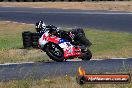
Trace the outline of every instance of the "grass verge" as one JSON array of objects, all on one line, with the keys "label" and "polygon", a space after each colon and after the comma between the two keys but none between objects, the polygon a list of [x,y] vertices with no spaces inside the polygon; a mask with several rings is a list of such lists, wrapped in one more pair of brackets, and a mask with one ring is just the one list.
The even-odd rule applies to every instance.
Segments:
[{"label": "grass verge", "polygon": [[[0,24],[0,63],[15,62],[32,61],[36,61],[49,60],[48,57],[46,57],[44,53],[39,50],[31,49],[28,50],[24,49],[20,49],[23,47],[22,42],[22,38],[21,33],[24,31],[35,31],[34,26],[32,25],[17,23],[9,22],[5,22],[1,21]],[[118,57],[132,57],[132,34],[127,33],[113,32],[103,31],[90,29],[86,29],[88,30],[85,30],[86,36],[90,39],[93,44],[90,48],[93,53],[93,58],[96,59],[100,58],[104,59]],[[44,58],[45,57],[47,58]]]},{"label": "grass verge", "polygon": [[103,58],[101,59],[105,58],[103,59],[107,58],[122,57],[126,58],[128,57],[132,57],[132,53],[131,55],[132,49],[132,34],[127,33],[115,32],[102,31],[98,30],[94,30],[90,29],[91,30],[86,30],[85,32],[87,36],[88,37],[90,38],[93,44],[90,48],[92,50],[93,54],[93,58]]},{"label": "grass verge", "polygon": [[111,84],[87,84],[81,85],[77,84],[76,79],[76,77],[64,76],[65,77],[61,77],[47,78],[49,77],[38,80],[30,80],[32,79],[28,80],[19,80],[15,81],[13,80],[9,82],[1,82],[0,84],[0,88],[132,88],[132,82],[127,84],[115,84],[117,83]]},{"label": "grass verge", "polygon": [[32,2],[20,2],[22,3],[16,2],[11,3],[13,2],[2,2],[1,1],[0,6],[9,6],[13,7],[11,6],[18,7],[34,7],[41,8],[39,7],[44,8],[51,8],[66,9],[74,9],[89,10],[111,10],[126,11],[132,11],[132,2],[130,1],[122,1],[124,2],[120,1],[109,1],[111,2],[107,1],[100,1],[96,2],[34,2],[36,3]]}]

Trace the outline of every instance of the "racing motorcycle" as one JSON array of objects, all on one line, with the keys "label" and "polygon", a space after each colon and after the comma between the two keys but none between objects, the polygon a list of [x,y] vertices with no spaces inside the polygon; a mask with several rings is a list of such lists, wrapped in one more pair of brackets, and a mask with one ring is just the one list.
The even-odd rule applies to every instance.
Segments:
[{"label": "racing motorcycle", "polygon": [[55,35],[49,32],[51,31],[48,30],[44,32],[43,35],[39,38],[39,42],[38,46],[45,52],[46,52],[46,53],[50,58],[51,59],[58,62],[61,62],[65,60],[66,61],[67,59],[80,58],[83,60],[90,60],[92,58],[92,54],[90,50],[89,49],[85,50],[81,49],[82,48],[78,45],[74,45],[69,41],[65,39]]}]

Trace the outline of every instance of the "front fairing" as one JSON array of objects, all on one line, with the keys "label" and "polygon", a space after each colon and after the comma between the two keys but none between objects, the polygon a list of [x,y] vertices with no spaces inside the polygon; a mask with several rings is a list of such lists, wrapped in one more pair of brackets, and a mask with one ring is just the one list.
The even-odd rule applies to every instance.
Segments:
[{"label": "front fairing", "polygon": [[64,56],[65,58],[79,56],[81,54],[81,50],[78,46],[78,48],[73,47],[75,46],[73,45],[67,40],[60,38],[56,36],[52,36],[48,33],[50,32],[48,31],[44,33],[39,40],[39,46],[42,48],[44,48],[44,45],[50,42],[51,44],[51,42],[59,45],[63,50]]},{"label": "front fairing", "polygon": [[59,45],[63,50],[65,59],[67,59],[69,57],[77,57],[81,55],[81,49],[78,47],[75,48],[74,45],[73,45],[69,42],[62,39],[60,40],[65,42],[60,42]]},{"label": "front fairing", "polygon": [[46,31],[41,37],[39,40],[39,45],[42,49],[46,43],[47,44],[49,42],[51,42],[57,44],[59,43],[59,40],[62,39],[58,37],[50,34],[49,31]]},{"label": "front fairing", "polygon": [[46,37],[50,36],[49,35],[49,31],[46,31],[41,37],[39,40],[39,47],[42,48],[43,48],[46,43],[48,43],[48,40],[47,42]]}]

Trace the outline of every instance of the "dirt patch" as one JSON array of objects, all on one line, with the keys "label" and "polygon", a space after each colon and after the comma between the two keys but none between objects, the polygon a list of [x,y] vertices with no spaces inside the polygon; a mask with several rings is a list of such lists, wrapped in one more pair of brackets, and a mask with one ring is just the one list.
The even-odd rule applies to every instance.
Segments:
[{"label": "dirt patch", "polygon": [[49,8],[54,8],[69,9],[75,9],[90,10],[113,10],[128,11],[132,11],[132,2],[130,1],[121,1],[123,2],[119,1],[107,2],[109,1],[105,2],[34,2],[36,3],[32,2],[20,2],[22,3],[16,2],[2,2],[1,1],[0,6],[9,6],[24,7],[34,7]]},{"label": "dirt patch", "polygon": [[[10,34],[11,35],[12,35],[23,32],[24,31],[31,31],[34,29],[32,28],[31,30],[31,27],[35,27],[34,26],[30,24],[31,25],[24,23],[26,24],[22,23],[15,22],[9,21],[0,21],[0,36],[6,36]],[[9,32],[6,32],[7,31]]]},{"label": "dirt patch", "polygon": [[47,55],[42,51],[38,49],[28,49],[30,50],[24,49],[11,49],[7,50],[1,50],[0,53],[0,63],[7,63],[11,62],[9,63],[14,62],[20,62],[35,61],[48,61],[49,59]]}]

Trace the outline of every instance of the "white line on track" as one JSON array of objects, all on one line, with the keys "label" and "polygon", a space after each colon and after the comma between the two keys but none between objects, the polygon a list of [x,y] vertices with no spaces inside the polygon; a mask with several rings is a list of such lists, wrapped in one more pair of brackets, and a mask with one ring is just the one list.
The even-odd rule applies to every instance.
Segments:
[{"label": "white line on track", "polygon": [[127,58],[110,58],[113,59],[129,59]]},{"label": "white line on track", "polygon": [[[0,66],[15,65],[24,64],[29,64],[38,63],[36,62],[22,62],[20,63],[8,63],[0,64]],[[75,62],[82,61],[81,59],[76,59],[78,60],[74,59],[70,59],[72,60],[67,60],[68,62],[75,61]],[[91,59],[91,61],[97,60],[98,61],[105,60],[109,60],[107,59]],[[127,58],[110,58],[113,59],[129,59]]]},{"label": "white line on track", "polygon": [[[69,61],[83,61],[80,59],[72,59],[70,60],[66,60]],[[107,59],[90,59],[93,60],[99,60],[97,61],[104,60],[109,60]],[[129,59],[127,58],[110,58],[113,59]]]},{"label": "white line on track", "polygon": [[0,11],[1,12],[9,12],[13,13],[11,12],[24,13],[22,12],[29,13],[43,13],[56,14],[95,14],[99,15],[103,14],[110,15],[108,14],[113,15],[132,15],[132,12],[113,12],[115,11],[111,12],[67,12],[69,11],[61,12],[49,12],[51,11],[45,12],[39,12],[25,11]]},{"label": "white line on track", "polygon": [[32,63],[30,64],[35,63],[37,62],[22,62],[20,63],[8,63],[0,64],[0,66],[13,65],[24,64],[28,64]]},{"label": "white line on track", "polygon": [[94,15],[98,14],[97,15],[105,14],[110,15],[108,14],[113,15],[111,14],[120,15],[128,15],[128,14],[132,15],[132,13],[128,13],[120,12],[40,12],[43,13],[55,14],[59,13],[57,14],[96,14]]},{"label": "white line on track", "polygon": [[12,21],[0,21],[2,22],[13,23],[18,23],[23,24],[34,25],[34,24],[25,23]]}]

